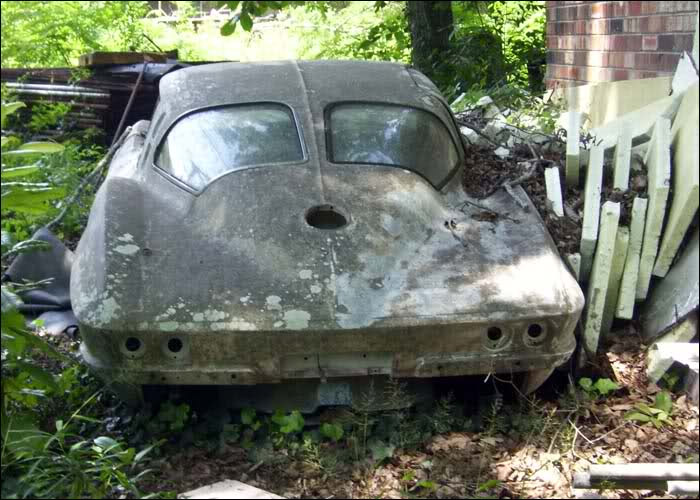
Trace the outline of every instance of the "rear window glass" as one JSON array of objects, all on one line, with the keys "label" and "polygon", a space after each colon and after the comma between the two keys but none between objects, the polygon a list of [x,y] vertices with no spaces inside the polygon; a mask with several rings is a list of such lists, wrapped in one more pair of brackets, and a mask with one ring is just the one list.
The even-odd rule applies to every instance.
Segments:
[{"label": "rear window glass", "polygon": [[330,112],[330,122],[328,126],[330,131],[330,160],[337,163],[379,164],[402,167],[416,172],[422,175],[435,185],[440,184],[455,167],[459,159],[457,150],[446,127],[438,118],[423,110],[394,105],[359,103],[335,105]]},{"label": "rear window glass", "polygon": [[156,155],[156,165],[179,180],[197,190],[201,189],[212,179],[222,174],[250,166],[301,161],[304,157],[303,150],[292,112],[288,107],[279,104],[261,103],[204,110],[188,115],[177,122],[169,131],[161,143]]}]

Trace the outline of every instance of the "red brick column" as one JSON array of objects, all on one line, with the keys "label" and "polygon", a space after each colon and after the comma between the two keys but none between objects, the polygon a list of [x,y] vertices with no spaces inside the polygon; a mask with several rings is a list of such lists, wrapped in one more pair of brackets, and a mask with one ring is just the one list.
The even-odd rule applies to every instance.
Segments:
[{"label": "red brick column", "polygon": [[692,50],[699,1],[547,1],[547,68],[546,83],[550,88],[556,85],[575,85],[594,82],[656,77],[672,74],[681,53]]}]

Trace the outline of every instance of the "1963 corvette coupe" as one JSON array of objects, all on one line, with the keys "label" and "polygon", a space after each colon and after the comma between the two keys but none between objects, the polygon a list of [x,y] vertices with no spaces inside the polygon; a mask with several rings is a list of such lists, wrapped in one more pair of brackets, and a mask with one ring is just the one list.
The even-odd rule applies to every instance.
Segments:
[{"label": "1963 corvette coupe", "polygon": [[514,189],[520,203],[502,189],[478,204],[509,217],[486,223],[462,188],[465,148],[452,114],[436,87],[422,74],[401,64],[348,61],[225,63],[186,68],[166,75],[160,82],[160,99],[151,121],[137,123],[111,162],[108,176],[98,192],[72,268],[71,300],[84,340],[81,351],[87,363],[131,401],[138,401],[145,385],[217,385],[229,391],[229,402],[265,408],[290,406],[310,411],[321,405],[348,404],[368,380],[398,379],[415,382],[435,377],[496,373],[522,373],[523,390],[532,391],[572,354],[576,344],[574,332],[584,301],[580,288],[560,258],[543,223],[523,190]]}]

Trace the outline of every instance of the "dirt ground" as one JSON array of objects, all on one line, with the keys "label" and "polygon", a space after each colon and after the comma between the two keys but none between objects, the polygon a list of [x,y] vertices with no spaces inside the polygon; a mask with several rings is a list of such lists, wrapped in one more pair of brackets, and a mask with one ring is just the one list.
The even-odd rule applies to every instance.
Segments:
[{"label": "dirt ground", "polygon": [[[628,329],[618,333],[609,353],[601,358],[595,373],[609,372],[621,388],[610,395],[593,400],[581,399],[581,391],[568,392],[565,384],[559,386],[559,393],[550,386],[542,388],[534,398],[517,398],[495,409],[492,420],[483,432],[453,432],[435,435],[419,448],[408,450],[397,449],[391,458],[378,463],[346,461],[330,464],[306,458],[292,457],[287,450],[249,450],[233,445],[213,452],[194,446],[184,448],[157,463],[157,470],[145,490],[153,492],[168,490],[182,492],[226,479],[234,479],[289,498],[415,498],[426,497],[449,498],[570,498],[586,492],[572,489],[572,477],[575,472],[586,471],[589,464],[644,462],[698,462],[698,408],[689,404],[684,396],[675,397],[671,421],[660,428],[624,419],[624,414],[641,402],[652,404],[659,387],[648,383],[644,370],[644,347],[634,332]],[[602,493],[605,498],[673,498],[661,492],[613,490]],[[513,418],[532,419],[527,432],[513,432]],[[340,446],[326,443],[326,449]]]}]

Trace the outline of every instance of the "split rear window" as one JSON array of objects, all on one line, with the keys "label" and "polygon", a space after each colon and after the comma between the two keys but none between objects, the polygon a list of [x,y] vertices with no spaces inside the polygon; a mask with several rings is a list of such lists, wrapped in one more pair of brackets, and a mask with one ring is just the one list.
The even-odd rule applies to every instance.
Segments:
[{"label": "split rear window", "polygon": [[213,179],[226,173],[252,166],[303,161],[304,155],[300,138],[292,112],[287,106],[273,103],[256,103],[207,109],[190,114],[179,120],[169,131],[156,152],[155,165],[195,190],[201,190]]},{"label": "split rear window", "polygon": [[459,160],[458,151],[446,127],[437,117],[426,111],[398,105],[370,103],[343,103],[332,107],[329,114],[329,160],[336,163],[369,164],[387,165],[401,167],[418,173],[435,185],[439,185],[455,168]]}]

